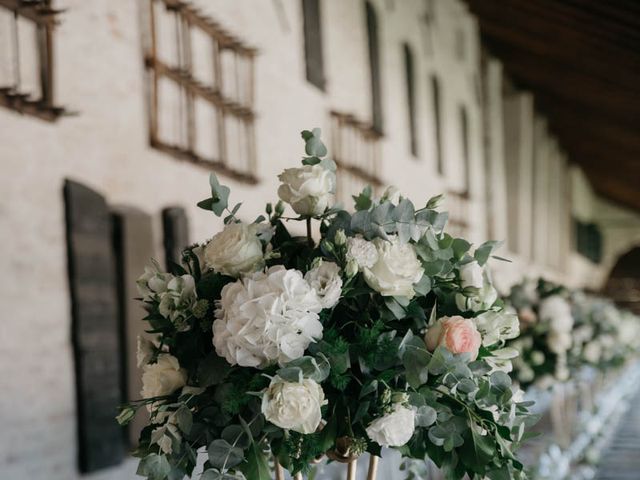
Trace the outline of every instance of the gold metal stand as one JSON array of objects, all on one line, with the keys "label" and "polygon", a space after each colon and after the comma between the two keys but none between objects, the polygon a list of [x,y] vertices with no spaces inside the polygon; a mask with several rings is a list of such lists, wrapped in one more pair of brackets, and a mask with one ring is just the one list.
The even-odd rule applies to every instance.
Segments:
[{"label": "gold metal stand", "polygon": [[[372,455],[370,457],[367,475],[367,480],[376,480],[378,467],[379,457]],[[339,462],[347,464],[347,480],[356,480],[357,468],[357,457],[347,462]],[[284,469],[275,459],[275,480],[284,480]],[[298,473],[294,476],[294,480],[303,480],[302,473]]]}]

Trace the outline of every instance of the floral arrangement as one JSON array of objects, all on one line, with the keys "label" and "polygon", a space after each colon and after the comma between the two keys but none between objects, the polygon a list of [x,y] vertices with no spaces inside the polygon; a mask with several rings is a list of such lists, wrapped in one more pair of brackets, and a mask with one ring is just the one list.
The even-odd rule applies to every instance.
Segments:
[{"label": "floral arrangement", "polygon": [[573,314],[576,322],[573,334],[573,345],[569,353],[569,361],[571,366],[576,369],[588,365],[602,371],[618,368],[624,364],[629,357],[637,353],[640,334],[640,320],[629,312],[621,310],[608,300],[599,297],[587,295],[583,292],[577,291],[572,294]]},{"label": "floral arrangement", "polygon": [[569,291],[562,287],[541,279],[536,282],[527,278],[523,282],[513,287],[506,302],[516,310],[520,323],[520,336],[507,345],[518,351],[519,355],[514,358],[512,376],[524,389],[533,384],[543,389],[548,388],[556,382],[568,380],[570,373],[568,359],[568,353],[574,343],[573,334],[574,320],[569,299]]},{"label": "floral arrangement", "polygon": [[[300,167],[287,169],[280,175],[279,203],[266,205],[266,214],[247,224],[238,217],[240,204],[229,207],[230,190],[211,175],[211,196],[197,205],[224,218],[224,229],[208,241],[185,249],[182,263],[165,272],[155,263],[137,281],[147,313],[148,336],[140,340],[138,360],[143,372],[142,399],[123,407],[118,419],[124,425],[144,406],[151,415],[135,453],[141,459],[138,473],[152,480],[173,479],[199,474],[202,480],[234,479],[267,480],[281,465],[293,474],[309,471],[311,464],[325,454],[332,461],[352,462],[364,451],[379,457],[384,446],[398,449],[405,458],[431,459],[453,478],[524,479],[524,474],[514,454],[532,420],[507,374],[514,353],[504,342],[518,335],[518,317],[505,311],[490,281],[486,264],[498,242],[487,242],[473,249],[471,243],[444,232],[448,214],[436,210],[442,197],[433,197],[419,209],[392,187],[380,198],[374,198],[370,187],[354,197],[355,213],[333,204],[336,171],[317,130],[302,132],[306,153]],[[203,472],[195,472],[198,455],[206,453]],[[285,201],[296,215],[285,216]]]}]

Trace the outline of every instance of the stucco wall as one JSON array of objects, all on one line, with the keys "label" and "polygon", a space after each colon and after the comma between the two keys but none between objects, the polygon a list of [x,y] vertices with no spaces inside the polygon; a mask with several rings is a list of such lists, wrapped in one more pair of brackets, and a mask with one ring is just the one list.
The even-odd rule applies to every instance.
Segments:
[{"label": "stucco wall", "polygon": [[[78,114],[52,124],[0,109],[0,235],[4,272],[0,280],[4,317],[0,324],[0,407],[3,423],[0,439],[0,478],[70,480],[77,479],[74,389],[62,191],[64,178],[72,178],[102,192],[111,204],[132,205],[154,215],[156,249],[148,255],[160,257],[161,241],[160,209],[170,205],[186,206],[193,240],[211,237],[221,225],[214,216],[196,208],[194,203],[208,195],[207,170],[175,159],[149,148],[143,72],[140,3],[127,0],[94,1],[60,0],[56,5],[66,9],[56,36],[56,88],[58,102]],[[425,5],[422,0],[373,1],[380,25],[383,107],[385,118],[382,177],[418,202],[443,191],[463,189],[464,172],[457,107],[464,103],[469,115],[471,181],[470,238],[481,242],[487,235],[486,187],[495,192],[490,214],[498,216],[495,232],[504,236],[509,219],[505,215],[506,186],[501,173],[503,162],[511,161],[499,147],[494,153],[495,178],[485,178],[481,99],[480,50],[476,23],[459,1],[437,0],[431,26],[422,23]],[[232,189],[232,201],[244,201],[240,215],[252,220],[275,195],[277,172],[298,162],[302,145],[298,131],[319,125],[327,131],[330,109],[352,113],[364,120],[371,118],[364,7],[361,1],[328,0],[321,4],[327,88],[326,94],[305,81],[301,1],[284,0],[282,16],[276,2],[248,0],[197,0],[204,11],[250,45],[260,48],[256,68],[256,130],[258,186],[249,186],[221,177]],[[402,42],[410,42],[415,56],[418,157],[414,159],[409,150]],[[502,255],[514,257],[514,264],[495,264],[505,289],[526,271],[532,275],[545,271],[561,280],[569,275],[509,250]],[[437,174],[430,77],[434,72],[441,79],[444,176]],[[90,478],[123,479],[134,476],[131,462]],[[500,133],[501,106],[493,110],[494,131]],[[500,100],[499,87],[492,83],[495,102]],[[492,82],[499,82],[499,72],[493,71]],[[462,59],[456,52],[462,37]]]}]

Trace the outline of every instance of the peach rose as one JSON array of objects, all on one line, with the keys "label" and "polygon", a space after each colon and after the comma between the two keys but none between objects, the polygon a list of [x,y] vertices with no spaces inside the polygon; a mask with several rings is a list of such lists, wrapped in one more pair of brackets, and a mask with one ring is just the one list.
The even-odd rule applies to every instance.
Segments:
[{"label": "peach rose", "polygon": [[429,328],[425,336],[425,342],[429,351],[434,351],[440,344],[452,353],[456,354],[467,353],[471,353],[471,361],[477,358],[482,339],[480,334],[477,329],[473,320],[464,318],[460,316],[454,316],[450,317],[443,317],[437,320],[435,324]]}]

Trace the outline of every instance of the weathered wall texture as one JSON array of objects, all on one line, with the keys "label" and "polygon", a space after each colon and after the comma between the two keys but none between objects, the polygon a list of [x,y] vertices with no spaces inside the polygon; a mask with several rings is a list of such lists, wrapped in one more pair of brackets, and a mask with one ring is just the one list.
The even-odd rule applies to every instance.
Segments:
[{"label": "weathered wall texture", "polygon": [[[148,254],[161,259],[160,209],[174,204],[187,208],[192,239],[207,239],[221,226],[218,220],[194,205],[208,194],[208,171],[149,148],[142,55],[142,0],[60,0],[56,5],[66,9],[56,37],[57,102],[78,113],[52,124],[5,110],[0,111],[0,241],[4,271],[0,281],[3,315],[0,327],[0,408],[3,429],[0,435],[0,477],[10,479],[72,480],[79,477],[76,467],[75,405],[62,188],[64,179],[69,177],[101,192],[111,204],[132,206],[153,215],[156,249]],[[464,167],[458,109],[464,104],[468,115],[471,186],[468,237],[479,242],[490,234],[507,240],[509,249],[501,255],[514,258],[514,264],[495,264],[502,289],[521,278],[523,271],[532,276],[541,273],[578,285],[591,283],[602,271],[569,255],[569,190],[554,190],[566,176],[566,158],[544,128],[544,120],[535,118],[531,103],[517,91],[504,96],[500,63],[492,59],[484,75],[476,23],[459,1],[439,0],[425,23],[425,2],[418,0],[373,1],[380,26],[384,126],[382,179],[418,202],[443,191],[463,189]],[[232,189],[232,201],[244,201],[241,215],[252,220],[267,200],[275,199],[276,174],[297,162],[302,151],[299,130],[319,126],[328,133],[330,109],[350,113],[365,121],[370,119],[370,89],[363,1],[324,0],[321,7],[327,93],[306,82],[305,75],[301,1],[286,0],[280,13],[276,2],[248,0],[198,0],[203,10],[259,52],[256,68],[256,133],[258,186],[249,186],[221,177]],[[409,43],[415,55],[418,157],[410,155],[402,43]],[[444,176],[437,174],[433,106],[430,77],[437,74],[442,86],[442,120]],[[133,478],[132,463],[90,477],[107,480]],[[609,207],[595,198],[585,216],[609,218]],[[612,252],[629,242],[612,231]],[[621,221],[638,223],[638,216],[628,214]]]}]

